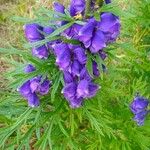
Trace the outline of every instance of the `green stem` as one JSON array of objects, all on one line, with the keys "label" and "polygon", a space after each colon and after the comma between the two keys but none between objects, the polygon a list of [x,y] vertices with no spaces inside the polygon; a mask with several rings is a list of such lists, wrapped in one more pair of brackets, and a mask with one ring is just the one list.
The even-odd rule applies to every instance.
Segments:
[{"label": "green stem", "polygon": [[93,0],[86,0],[86,4],[85,13],[84,17],[87,18],[89,13],[90,13],[91,7],[91,1]]}]

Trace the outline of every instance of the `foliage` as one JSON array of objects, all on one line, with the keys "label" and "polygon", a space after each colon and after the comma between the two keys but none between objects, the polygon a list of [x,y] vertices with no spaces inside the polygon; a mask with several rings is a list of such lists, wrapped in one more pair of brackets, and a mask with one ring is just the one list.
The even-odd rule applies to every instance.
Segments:
[{"label": "foliage", "polygon": [[[150,149],[150,126],[149,128],[150,120],[148,117],[143,127],[139,127],[133,122],[132,117],[133,117],[129,109],[129,105],[137,91],[150,99],[150,83],[149,85],[150,77],[150,46],[148,42],[149,28],[149,17],[148,13],[150,4],[148,0],[144,0],[130,1],[124,0],[124,2],[119,2],[110,4],[107,6],[105,5],[100,9],[108,11],[112,11],[121,17],[122,27],[122,33],[118,41],[107,48],[106,50],[108,57],[106,61],[107,67],[107,71],[102,74],[101,78],[96,80],[102,87],[97,96],[92,99],[87,101],[83,107],[76,109],[70,109],[67,103],[61,94],[59,94],[63,84],[62,79],[62,74],[58,73],[58,68],[53,66],[54,60],[53,56],[52,58],[47,60],[39,60],[31,56],[29,50],[31,45],[25,44],[21,51],[20,47],[1,48],[0,50],[6,61],[12,65],[15,69],[5,74],[6,78],[11,81],[7,91],[1,96],[0,107],[0,123],[2,127],[0,130],[0,145],[1,149],[15,149],[19,150],[24,149],[37,149],[41,150],[50,149],[58,150],[75,149],[83,149],[94,150],[98,149],[127,150],[146,150]],[[39,74],[46,75],[54,82],[50,93],[42,98],[40,107],[36,108],[27,108],[26,103],[16,91],[17,87],[23,83],[26,80]],[[48,21],[54,12],[46,8],[42,8],[34,12],[39,22],[45,24],[46,20]],[[56,36],[71,25],[73,21],[70,16],[64,15],[60,17],[71,22],[64,27],[60,28],[45,40],[42,41],[43,43],[53,39]],[[28,74],[23,74],[22,69],[27,61],[35,65],[37,69],[35,72]],[[16,17],[12,18],[18,22],[30,22],[30,19]],[[42,13],[43,17],[38,16]],[[123,5],[124,7],[123,11],[121,10]],[[68,42],[76,42],[71,40]],[[37,45],[42,44],[38,42]]]}]

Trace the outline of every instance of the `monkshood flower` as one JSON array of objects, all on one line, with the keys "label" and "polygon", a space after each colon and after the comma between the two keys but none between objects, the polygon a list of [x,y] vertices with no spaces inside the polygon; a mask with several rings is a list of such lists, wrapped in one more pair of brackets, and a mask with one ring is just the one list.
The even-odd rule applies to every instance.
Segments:
[{"label": "monkshood flower", "polygon": [[106,5],[107,4],[111,3],[111,0],[105,0]]},{"label": "monkshood flower", "polygon": [[92,79],[88,73],[86,69],[87,68],[83,68],[81,72],[81,73],[80,77],[74,76],[68,72],[64,71],[64,79],[65,85],[62,91],[62,92],[64,95],[64,96],[69,103],[71,108],[76,108],[80,107],[85,99],[90,98],[96,95],[97,92],[100,87],[92,82]]},{"label": "monkshood flower", "polygon": [[75,16],[79,14],[80,14],[84,15],[85,7],[85,0],[71,0],[70,7],[69,12],[70,10],[70,14],[71,16]]},{"label": "monkshood flower", "polygon": [[35,23],[31,24],[28,24],[24,25],[23,29],[24,27],[24,30],[26,39],[30,42],[34,42],[44,39],[44,35],[41,34],[43,33],[39,32],[43,30],[43,29],[44,28],[39,25]]},{"label": "monkshood flower", "polygon": [[[69,8],[68,12],[69,10],[70,15],[76,19],[82,19],[82,15],[84,15],[85,7],[85,0],[72,0],[70,4]],[[78,24],[73,24],[72,26],[65,30],[62,34],[62,35],[67,37],[68,38],[77,39],[77,36],[79,31],[82,26]],[[53,7],[55,11],[60,13],[65,14],[65,7],[61,4],[57,2],[54,2],[53,5]],[[67,23],[66,21],[57,21],[56,25],[57,24],[59,26],[61,26]]]},{"label": "monkshood flower", "polygon": [[56,56],[56,64],[59,66],[60,70],[67,71],[71,73],[73,75],[78,75],[78,77],[83,67],[85,66],[87,58],[86,55],[85,51],[82,47],[78,46],[74,48],[76,49],[69,49],[71,48],[68,44],[60,43],[58,44],[53,45],[54,52]]},{"label": "monkshood flower", "polygon": [[101,50],[106,47],[107,44],[111,42],[115,41],[118,36],[120,32],[120,25],[119,18],[111,13],[106,13],[108,12],[101,14],[101,21],[97,21],[93,18],[89,19],[87,23],[80,29],[79,34],[79,40],[83,43],[86,48],[89,48],[92,53],[96,53],[100,50]]},{"label": "monkshood flower", "polygon": [[[42,82],[42,76],[38,76],[33,78],[29,80],[28,79],[25,83],[24,82],[22,86],[18,88],[19,93],[28,101],[28,105],[31,107],[35,107],[39,106],[40,101],[39,100],[39,96],[38,98],[37,94],[44,95],[48,93],[51,86],[51,81],[49,81],[46,77]],[[28,64],[25,68],[25,70],[24,68],[25,73],[29,73],[35,71],[35,67],[30,64]]]},{"label": "monkshood flower", "polygon": [[134,115],[135,115],[134,119],[140,127],[142,124],[143,126],[145,118],[148,113],[148,109],[149,101],[145,98],[138,95],[134,98],[134,99],[130,106],[130,108]]},{"label": "monkshood flower", "polygon": [[99,71],[97,62],[93,61],[92,62],[93,74],[94,76],[99,77],[100,75],[100,71]]},{"label": "monkshood flower", "polygon": [[[27,24],[24,26],[24,30],[26,38],[30,43],[37,42],[43,40],[44,40],[44,39],[46,36],[51,34],[54,30],[53,28],[49,27],[43,27],[35,23],[31,24]],[[34,47],[32,48],[32,52],[33,56],[35,56],[41,59],[47,59],[49,55],[49,50],[47,49],[52,47],[50,46],[54,43],[50,42],[47,42],[49,43],[43,45],[39,47]],[[45,33],[45,35],[43,34],[41,33]]]}]

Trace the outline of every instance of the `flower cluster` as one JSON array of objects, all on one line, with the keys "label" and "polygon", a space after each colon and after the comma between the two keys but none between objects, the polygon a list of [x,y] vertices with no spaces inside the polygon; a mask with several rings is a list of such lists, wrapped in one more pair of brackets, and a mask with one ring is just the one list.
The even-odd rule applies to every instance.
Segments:
[{"label": "flower cluster", "polygon": [[[34,107],[39,106],[39,96],[38,98],[37,94],[44,95],[48,93],[51,85],[51,81],[49,81],[46,77],[43,81],[42,76],[38,76],[36,77],[35,77],[31,79],[26,81],[22,86],[18,88],[18,90],[23,97],[28,100],[28,104],[30,107]],[[25,73],[29,73],[34,71],[36,70],[35,67],[30,64],[29,64],[25,67],[24,71]]]},{"label": "flower cluster", "polygon": [[[98,21],[91,15],[88,19],[85,15],[86,4],[85,0],[72,0],[67,11],[75,20],[81,20],[83,23],[83,25],[75,23],[70,27],[62,32],[60,35],[67,39],[72,39],[80,41],[78,45],[68,44],[61,40],[51,41],[39,47],[33,47],[32,50],[33,55],[41,59],[47,59],[51,52],[56,58],[56,64],[63,73],[64,77],[64,86],[62,92],[72,108],[80,107],[85,99],[93,97],[97,92],[100,86],[94,83],[94,78],[100,76],[100,72],[96,60],[92,60],[93,75],[91,76],[88,71],[86,67],[87,61],[87,53],[94,56],[98,54],[100,59],[104,60],[107,56],[103,49],[110,43],[114,42],[117,38],[120,32],[120,22],[118,17],[113,14],[108,12],[104,12],[100,14],[100,21]],[[31,43],[43,40],[47,37],[45,36],[52,34],[54,30],[68,23],[67,21],[58,19],[55,23],[55,29],[50,26],[44,27],[36,23],[30,24],[25,25],[24,28],[26,39]],[[31,103],[31,96],[29,95],[34,95],[34,99],[39,99],[35,96],[37,92],[41,94],[41,91],[44,90],[48,91],[51,82],[46,79],[44,83],[40,84],[41,77],[35,77],[22,85],[19,90],[22,95]],[[56,14],[66,14],[65,8],[61,3],[54,2],[53,5],[54,11],[57,12],[53,17],[60,17]],[[93,10],[96,1],[92,1],[91,7]],[[105,1],[106,4],[111,2],[109,1]],[[102,67],[105,71],[105,67],[103,64]],[[46,84],[46,90],[44,88]],[[33,107],[33,104],[29,105]],[[37,106],[35,103],[34,106]]]},{"label": "flower cluster", "polygon": [[130,108],[134,115],[135,115],[133,119],[136,121],[139,126],[143,125],[144,123],[145,118],[149,112],[148,108],[149,102],[147,99],[138,95],[134,98],[134,99],[130,106]]}]

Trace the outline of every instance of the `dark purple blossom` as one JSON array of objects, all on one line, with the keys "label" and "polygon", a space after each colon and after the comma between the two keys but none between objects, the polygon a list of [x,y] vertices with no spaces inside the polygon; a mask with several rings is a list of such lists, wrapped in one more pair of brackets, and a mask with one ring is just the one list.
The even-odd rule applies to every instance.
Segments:
[{"label": "dark purple blossom", "polygon": [[99,88],[99,86],[93,83],[91,78],[86,69],[83,68],[81,71],[81,74],[78,76],[74,76],[70,73],[65,71],[64,73],[64,77],[65,85],[62,91],[62,92],[64,96],[67,100],[72,108],[76,108],[81,106],[84,100],[84,99],[93,97],[94,96],[95,96]]},{"label": "dark purple blossom", "polygon": [[120,22],[119,17],[118,17],[111,13],[107,12],[103,13],[101,15],[101,20],[98,24],[98,26],[105,35],[106,39],[106,42],[109,43],[115,41],[120,33]]},{"label": "dark purple blossom", "polygon": [[70,15],[73,16],[77,16],[75,15],[82,14],[83,15],[85,8],[85,0],[71,0],[70,6],[70,10],[68,11],[70,11]]},{"label": "dark purple blossom", "polygon": [[39,98],[36,93],[31,93],[33,94],[28,95],[27,99],[28,101],[28,105],[31,107],[35,107],[39,106],[40,103]]},{"label": "dark purple blossom", "polygon": [[101,21],[97,21],[93,18],[89,19],[87,23],[80,29],[79,34],[79,40],[83,43],[86,48],[89,48],[92,53],[96,53],[106,47],[106,45],[110,42],[111,42],[115,41],[118,36],[120,32],[120,25],[119,18],[111,13],[102,13],[101,16]]},{"label": "dark purple blossom", "polygon": [[133,121],[136,121],[139,126],[140,126],[144,125],[144,123],[146,116],[148,113],[149,112],[145,110],[136,114],[135,115],[133,119],[135,120]]},{"label": "dark purple blossom", "polygon": [[[54,11],[58,12],[59,13],[65,14],[65,7],[61,4],[58,2],[54,2],[53,5]],[[63,21],[56,21],[56,25],[61,26],[67,23],[68,22],[61,20]],[[57,15],[55,15],[55,17],[60,17]]]},{"label": "dark purple blossom", "polygon": [[[49,90],[51,85],[51,81],[50,81],[47,79],[46,78],[43,82],[42,80],[42,76],[38,76],[33,78],[29,80],[28,79],[25,83],[24,82],[22,86],[18,88],[19,93],[26,99],[27,99],[28,103],[29,106],[31,107],[35,107],[39,105],[39,99],[37,95],[38,92],[39,94],[43,95],[47,94]],[[29,73],[30,72],[35,71],[35,67],[30,64],[28,64],[25,68],[25,72]]]},{"label": "dark purple blossom", "polygon": [[143,126],[145,118],[149,111],[148,110],[149,101],[143,97],[142,97],[138,95],[134,98],[134,99],[130,106],[131,111],[132,111],[135,116],[134,115],[134,119],[140,127],[142,124]]},{"label": "dark purple blossom", "polygon": [[33,65],[29,64],[24,68],[24,72],[27,73],[29,73],[35,71],[36,69]]},{"label": "dark purple blossom", "polygon": [[92,53],[96,53],[97,52],[101,49],[105,48],[106,46],[105,36],[103,32],[99,29],[97,27],[97,21],[92,18],[93,19],[89,19],[88,23],[86,24],[80,29],[79,34],[79,39],[82,43],[83,41],[84,46],[87,48],[89,48]]},{"label": "dark purple blossom", "polygon": [[32,51],[33,56],[35,56],[41,59],[47,59],[49,55],[49,51],[47,47],[45,46],[47,45],[41,45],[43,46],[33,48]]},{"label": "dark purple blossom", "polygon": [[86,54],[84,49],[80,47],[76,47],[75,49],[70,49],[70,48],[67,44],[61,43],[59,44],[57,44],[53,45],[55,56],[56,54],[56,64],[59,66],[60,70],[67,71],[68,71],[73,75],[78,75],[78,77],[82,69],[86,63]]},{"label": "dark purple blossom", "polygon": [[135,114],[136,114],[143,111],[144,110],[146,110],[148,106],[149,102],[148,100],[143,97],[139,96],[136,96],[130,106],[131,111]]},{"label": "dark purple blossom", "polygon": [[94,96],[95,96],[95,95],[97,92],[99,88],[99,86],[93,83],[88,81],[89,80],[81,80],[78,85],[77,88],[77,97],[80,98],[78,97],[86,98],[90,98]]},{"label": "dark purple blossom", "polygon": [[111,3],[111,0],[105,0],[106,5],[107,4]]},{"label": "dark purple blossom", "polygon": [[40,31],[44,30],[42,29],[44,28],[39,25],[35,23],[31,24],[27,24],[24,26],[24,30],[26,38],[29,42],[35,42],[43,39],[44,37]]},{"label": "dark purple blossom", "polygon": [[56,64],[59,66],[60,70],[68,70],[68,66],[69,68],[71,61],[70,63],[71,57],[71,53],[69,48],[67,44],[65,44],[59,43],[61,44],[56,44],[53,46],[55,55],[56,55]]}]

